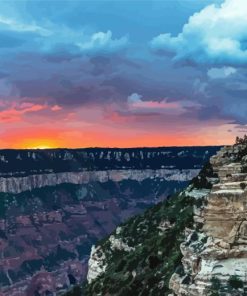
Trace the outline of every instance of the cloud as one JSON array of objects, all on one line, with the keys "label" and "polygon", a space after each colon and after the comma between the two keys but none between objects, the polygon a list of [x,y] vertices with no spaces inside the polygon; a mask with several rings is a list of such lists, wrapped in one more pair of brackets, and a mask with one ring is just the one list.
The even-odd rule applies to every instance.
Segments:
[{"label": "cloud", "polygon": [[107,32],[98,32],[91,35],[87,41],[83,42],[78,42],[77,44],[82,51],[93,51],[95,52],[103,50],[104,51],[111,52],[120,49],[124,48],[127,44],[129,39],[125,36],[118,39],[113,39],[112,37],[112,33],[109,29]]},{"label": "cloud", "polygon": [[198,78],[197,77],[194,81],[193,86],[193,91],[195,96],[199,96],[198,95],[205,97],[203,98],[209,98],[210,96],[208,92],[209,84],[207,82],[203,81],[202,81]]},{"label": "cloud", "polygon": [[136,93],[132,93],[128,98],[128,104],[130,111],[136,112],[139,113],[144,113],[148,112],[149,114],[154,112],[157,113],[169,112],[169,114],[178,114],[183,112],[183,109],[181,105],[177,102],[168,102],[164,99],[160,101],[152,100],[142,100],[142,95]]},{"label": "cloud", "polygon": [[232,67],[227,67],[226,66],[219,68],[214,68],[216,67],[211,68],[207,71],[207,75],[212,79],[223,79],[227,77],[236,73],[237,71],[238,70]]},{"label": "cloud", "polygon": [[246,0],[226,0],[220,5],[213,4],[206,7],[199,12],[192,15],[183,27],[182,32],[175,36],[173,36],[169,33],[161,34],[153,39],[151,42],[152,49],[157,51],[174,53],[175,60],[189,60],[197,63],[208,64],[244,65],[247,64],[247,29],[246,31],[247,23],[247,4]]},{"label": "cloud", "polygon": [[4,110],[0,111],[0,122],[16,122],[21,120],[22,115],[29,113],[40,111],[46,109],[46,106],[35,104],[26,103],[22,103],[20,104],[11,104],[11,106]]},{"label": "cloud", "polygon": [[[78,141],[84,145],[128,145],[141,144],[164,145],[164,135],[171,134],[170,143],[175,144],[177,139],[184,143],[177,135],[183,133],[197,143],[194,132],[203,137],[210,143],[215,143],[208,139],[216,134],[214,128],[223,123],[234,121],[239,123],[246,122],[246,84],[247,70],[234,65],[214,65],[215,56],[209,57],[206,51],[202,54],[204,47],[198,45],[204,33],[200,27],[197,38],[192,35],[190,40],[184,28],[178,53],[177,42],[171,35],[166,35],[165,46],[159,46],[162,51],[171,51],[176,57],[180,54],[186,61],[176,66],[169,55],[161,56],[152,54],[147,49],[148,42],[164,22],[164,12],[159,2],[155,10],[150,9],[147,14],[149,22],[144,18],[136,24],[136,11],[133,7],[132,22],[125,4],[122,12],[118,5],[113,9],[118,13],[114,14],[106,3],[104,14],[97,2],[85,6],[81,1],[65,1],[62,6],[54,2],[42,6],[22,1],[15,6],[8,4],[9,8],[4,12],[1,2],[0,25],[0,68],[5,70],[0,75],[0,119],[2,126],[1,131],[7,132],[5,137],[15,129],[19,129],[13,136],[13,142],[19,134],[20,143],[29,136],[26,127],[33,131],[31,139],[39,136],[43,128],[48,128],[44,134],[49,134],[50,127],[59,129],[48,138],[55,139],[57,133],[61,139],[60,145],[65,142],[73,146],[77,145]],[[172,14],[165,18],[170,32],[178,32],[185,19],[199,7],[204,7],[201,3],[192,6],[186,13],[178,8],[176,12],[176,22],[171,22]],[[198,58],[207,64],[210,57],[210,66],[196,66],[187,59],[194,61]],[[200,129],[212,125],[214,133],[205,135]],[[133,142],[142,133],[147,134],[146,141]],[[160,140],[153,143],[153,136],[156,132]],[[215,11],[221,10],[222,6],[212,6]],[[164,36],[160,35],[160,42],[164,42]],[[134,140],[128,143],[131,133]],[[85,134],[90,139],[85,144]],[[108,131],[112,139],[105,137]],[[208,28],[210,35],[215,29]],[[100,15],[94,13],[100,8]],[[214,24],[211,19],[207,24]],[[146,23],[153,23],[148,28]],[[162,6],[167,7],[164,0]],[[127,33],[131,34],[130,41]],[[63,131],[68,134],[65,138]],[[105,21],[106,14],[109,19]]]},{"label": "cloud", "polygon": [[40,26],[35,23],[36,22],[28,23],[20,22],[10,18],[0,15],[0,28],[3,29],[8,29],[12,31],[21,32],[36,32],[42,35],[46,36],[51,34],[51,32],[47,29]]},{"label": "cloud", "polygon": [[5,78],[0,79],[0,98],[3,99],[9,99],[20,96],[19,95],[19,92],[17,88],[14,84],[9,81],[4,77]]},{"label": "cloud", "polygon": [[28,52],[30,51],[38,53],[59,53],[63,55],[66,52],[75,55],[89,53],[96,53],[100,52],[105,53],[110,53],[115,52],[124,48],[128,45],[128,36],[123,36],[115,39],[111,30],[105,31],[95,31],[85,25],[83,25],[73,28],[64,24],[57,25],[57,23],[50,20],[40,20],[26,19],[23,17],[14,17],[0,15],[0,34],[1,40],[0,49],[10,48],[14,49],[16,47],[17,51]]},{"label": "cloud", "polygon": [[38,104],[27,102],[18,101],[8,102],[4,101],[0,101],[0,123],[9,123],[21,121],[23,117],[27,114],[36,113],[40,111],[44,111],[45,110],[55,112],[62,110],[62,109],[59,105],[50,106],[43,104]]},{"label": "cloud", "polygon": [[55,105],[51,107],[51,110],[54,111],[58,111],[62,110],[62,106],[61,108],[59,105]]},{"label": "cloud", "polygon": [[141,97],[142,99],[142,95],[141,95],[137,93],[133,93],[129,96],[128,97],[128,103],[130,104],[134,104],[142,102]]}]

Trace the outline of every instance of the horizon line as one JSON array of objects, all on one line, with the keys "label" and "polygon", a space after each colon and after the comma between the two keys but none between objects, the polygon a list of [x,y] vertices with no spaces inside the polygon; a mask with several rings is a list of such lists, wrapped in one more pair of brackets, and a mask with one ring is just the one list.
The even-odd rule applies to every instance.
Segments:
[{"label": "horizon line", "polygon": [[158,146],[140,146],[126,147],[122,147],[112,146],[114,147],[106,146],[98,146],[78,147],[63,147],[37,148],[11,148],[0,148],[0,151],[5,150],[24,150],[22,151],[29,150],[36,150],[40,151],[45,150],[73,150],[92,149],[149,149],[168,148],[182,148],[205,147],[216,147],[231,146],[231,144],[219,144],[215,145],[178,145]]}]

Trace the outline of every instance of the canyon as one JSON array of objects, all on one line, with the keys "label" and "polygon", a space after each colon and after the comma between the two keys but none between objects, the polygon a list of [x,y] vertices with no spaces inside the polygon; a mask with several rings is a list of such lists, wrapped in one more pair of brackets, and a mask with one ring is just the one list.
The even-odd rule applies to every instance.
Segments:
[{"label": "canyon", "polygon": [[55,295],[64,293],[73,285],[83,282],[87,274],[87,265],[92,245],[104,238],[118,226],[129,218],[142,213],[148,208],[164,200],[169,196],[185,187],[191,179],[195,177],[206,161],[218,151],[219,147],[163,147],[157,148],[110,149],[102,148],[71,149],[31,150],[0,150],[0,283],[1,291],[0,295],[9,296]]}]

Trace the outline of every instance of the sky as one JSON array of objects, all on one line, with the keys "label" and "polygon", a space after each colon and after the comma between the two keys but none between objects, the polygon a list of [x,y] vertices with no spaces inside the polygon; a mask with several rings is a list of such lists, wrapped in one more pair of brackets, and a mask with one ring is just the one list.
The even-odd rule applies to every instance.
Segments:
[{"label": "sky", "polygon": [[47,1],[1,0],[0,5],[0,148],[107,147],[180,146],[233,144],[236,136],[241,136],[247,132],[247,0],[150,0],[62,1],[56,0]]}]

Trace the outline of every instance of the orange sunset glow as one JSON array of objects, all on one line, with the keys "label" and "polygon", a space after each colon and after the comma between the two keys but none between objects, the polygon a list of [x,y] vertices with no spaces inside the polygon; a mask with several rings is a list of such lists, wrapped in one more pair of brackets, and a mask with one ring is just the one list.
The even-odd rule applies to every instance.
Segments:
[{"label": "orange sunset glow", "polygon": [[58,144],[57,146],[56,144],[51,142],[51,141],[47,139],[48,140],[38,139],[34,140],[30,139],[30,140],[24,143],[19,147],[22,149],[47,149],[58,148]]},{"label": "orange sunset glow", "polygon": [[[30,128],[21,130],[11,130],[1,137],[0,143],[3,148],[37,149],[62,148],[107,147],[136,147],[173,146],[192,146],[196,145],[200,146],[207,145],[220,145],[234,142],[234,138],[228,131],[228,126],[214,128],[214,133],[211,133],[211,129],[202,128],[198,131],[194,131],[192,135],[188,135],[179,131],[175,134],[150,131],[143,131],[138,129],[134,130],[118,129],[107,128],[102,126],[101,131],[98,131],[98,128],[92,129],[92,126],[89,130],[85,129],[72,130],[68,129],[40,129],[38,134],[34,128]],[[225,135],[222,140],[219,135]]]},{"label": "orange sunset glow", "polygon": [[141,147],[170,146],[189,146],[218,145],[231,144],[235,138],[235,133],[230,131],[239,130],[236,124],[227,124],[222,120],[212,120],[206,124],[199,120],[185,116],[186,111],[183,105],[176,103],[167,103],[163,101],[159,103],[149,102],[142,102],[135,93],[127,104],[121,105],[122,109],[114,103],[109,105],[71,108],[67,110],[58,106],[48,107],[47,105],[35,107],[28,103],[12,104],[11,111],[0,111],[0,123],[2,128],[0,132],[0,148],[38,149],[63,148],[106,147]]}]

